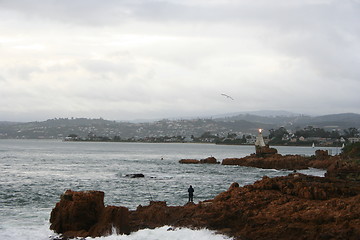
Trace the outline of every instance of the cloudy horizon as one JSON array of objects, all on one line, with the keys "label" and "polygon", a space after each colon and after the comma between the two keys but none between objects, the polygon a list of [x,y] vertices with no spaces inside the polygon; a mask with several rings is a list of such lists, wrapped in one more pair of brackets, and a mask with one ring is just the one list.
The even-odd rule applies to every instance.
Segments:
[{"label": "cloudy horizon", "polygon": [[0,97],[0,121],[35,121],[63,117],[103,118],[113,120],[124,120],[208,116],[237,112],[264,110],[283,110],[296,113],[316,115],[351,112],[360,113],[358,105],[360,101],[360,0],[297,0],[291,1],[269,0],[226,0],[166,0],[162,1],[148,0],[101,1],[97,0],[44,0],[0,0]]}]

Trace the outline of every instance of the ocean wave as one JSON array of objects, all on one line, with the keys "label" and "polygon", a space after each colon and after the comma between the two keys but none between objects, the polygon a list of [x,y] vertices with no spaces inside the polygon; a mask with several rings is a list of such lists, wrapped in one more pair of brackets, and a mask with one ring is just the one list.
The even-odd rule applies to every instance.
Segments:
[{"label": "ocean wave", "polygon": [[213,231],[206,229],[194,230],[187,228],[173,228],[169,226],[164,226],[159,228],[153,229],[146,229],[140,230],[129,235],[119,235],[113,234],[109,236],[104,237],[92,238],[86,238],[86,240],[134,240],[159,240],[157,239],[166,240],[181,240],[186,239],[209,240],[229,240],[233,239],[224,235],[217,234]]}]

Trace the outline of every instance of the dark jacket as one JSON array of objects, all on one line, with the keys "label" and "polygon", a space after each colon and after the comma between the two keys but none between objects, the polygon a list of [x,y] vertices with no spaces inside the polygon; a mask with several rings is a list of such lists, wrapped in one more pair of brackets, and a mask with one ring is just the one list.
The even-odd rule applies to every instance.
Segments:
[{"label": "dark jacket", "polygon": [[194,190],[191,185],[188,189],[189,195],[193,195]]}]

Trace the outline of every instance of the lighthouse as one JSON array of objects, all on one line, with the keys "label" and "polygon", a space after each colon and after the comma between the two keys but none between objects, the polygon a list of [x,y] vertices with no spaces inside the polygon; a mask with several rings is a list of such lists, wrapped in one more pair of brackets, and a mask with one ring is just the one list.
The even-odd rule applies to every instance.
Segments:
[{"label": "lighthouse", "polygon": [[256,136],[255,146],[256,150],[258,148],[265,147],[266,145],[263,138],[262,133],[262,129],[259,129],[259,133],[257,137]]},{"label": "lighthouse", "polygon": [[277,153],[277,149],[273,148],[271,148],[267,145],[265,143],[262,133],[262,129],[259,129],[259,133],[257,137],[256,138],[255,145],[256,155],[261,157],[265,157],[273,155]]}]

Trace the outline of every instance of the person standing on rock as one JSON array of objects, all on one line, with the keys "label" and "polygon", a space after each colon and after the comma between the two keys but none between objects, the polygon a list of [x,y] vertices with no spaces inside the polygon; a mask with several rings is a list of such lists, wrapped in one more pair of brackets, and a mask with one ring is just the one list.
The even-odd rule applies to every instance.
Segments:
[{"label": "person standing on rock", "polygon": [[193,202],[193,194],[194,190],[191,184],[189,188],[188,187],[189,198],[189,202]]}]

